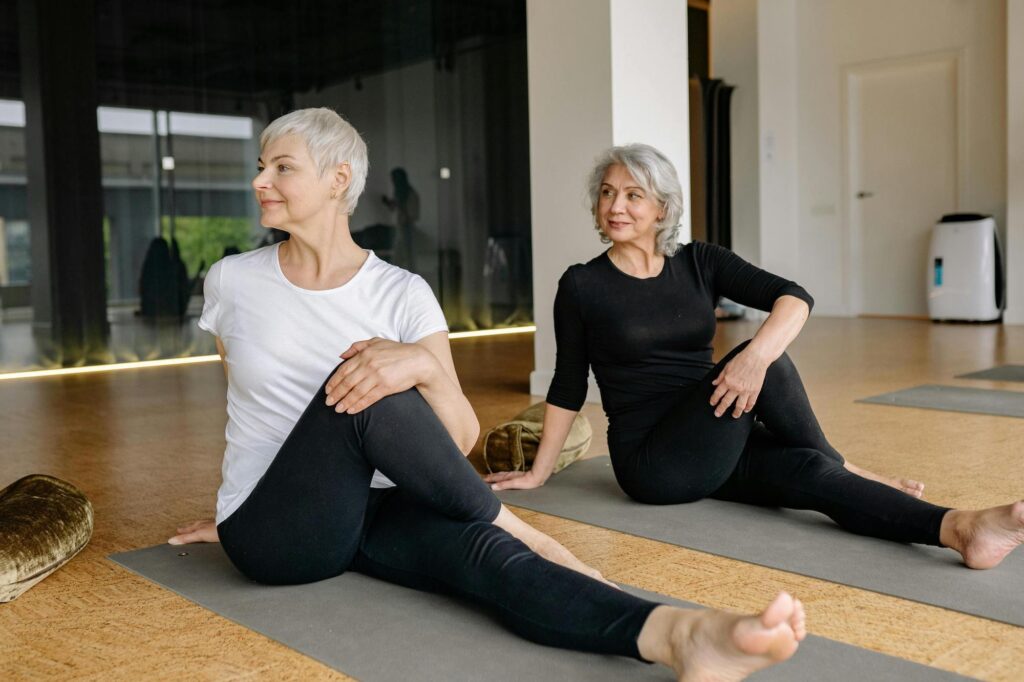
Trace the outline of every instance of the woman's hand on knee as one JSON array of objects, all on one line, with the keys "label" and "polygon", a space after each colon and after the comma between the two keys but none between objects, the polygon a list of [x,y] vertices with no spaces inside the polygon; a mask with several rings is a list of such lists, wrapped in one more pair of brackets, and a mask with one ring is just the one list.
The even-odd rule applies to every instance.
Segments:
[{"label": "woman's hand on knee", "polygon": [[711,382],[716,387],[711,396],[710,403],[715,409],[715,416],[720,417],[731,409],[733,418],[738,418],[753,409],[764,382],[769,363],[745,349],[734,357],[724,368],[720,375]]},{"label": "woman's hand on knee", "polygon": [[203,519],[181,526],[176,529],[178,534],[168,539],[168,544],[174,545],[178,545],[201,542],[219,542],[219,538],[216,524],[213,519]]},{"label": "woman's hand on knee", "polygon": [[340,357],[346,360],[326,384],[326,404],[335,406],[335,411],[354,414],[368,407],[384,397],[405,391],[425,381],[430,373],[438,370],[440,366],[434,357],[423,346],[396,342],[378,338],[353,343]]},{"label": "woman's hand on knee", "polygon": [[531,470],[526,472],[516,471],[492,473],[484,476],[484,480],[491,485],[492,490],[498,491],[508,489],[532,489],[542,486],[546,481],[546,477]]}]

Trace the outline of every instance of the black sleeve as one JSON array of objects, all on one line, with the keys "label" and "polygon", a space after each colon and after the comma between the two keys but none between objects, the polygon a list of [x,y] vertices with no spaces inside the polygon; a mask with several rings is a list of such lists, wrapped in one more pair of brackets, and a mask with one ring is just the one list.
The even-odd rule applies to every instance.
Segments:
[{"label": "black sleeve", "polygon": [[693,243],[698,267],[706,283],[712,290],[714,297],[724,296],[738,303],[764,311],[770,312],[776,300],[783,295],[791,295],[804,301],[812,309],[815,301],[806,290],[795,282],[780,277],[754,266],[731,251],[720,246],[698,242]]},{"label": "black sleeve", "polygon": [[546,399],[549,404],[569,410],[579,411],[585,402],[588,386],[589,364],[586,346],[585,330],[574,278],[571,269],[565,272],[559,282],[554,304],[554,319],[556,342],[556,363],[555,372]]}]

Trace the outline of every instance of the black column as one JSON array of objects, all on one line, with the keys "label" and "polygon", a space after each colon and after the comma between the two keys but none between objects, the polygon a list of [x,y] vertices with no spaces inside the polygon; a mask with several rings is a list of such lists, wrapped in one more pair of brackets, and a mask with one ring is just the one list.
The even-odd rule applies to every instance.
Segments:
[{"label": "black column", "polygon": [[23,97],[25,104],[29,219],[31,227],[32,267],[31,295],[38,342],[51,341],[54,358],[65,365],[106,360],[109,329],[107,321],[102,221],[103,215],[99,133],[97,124],[95,0],[19,0],[19,32]]}]

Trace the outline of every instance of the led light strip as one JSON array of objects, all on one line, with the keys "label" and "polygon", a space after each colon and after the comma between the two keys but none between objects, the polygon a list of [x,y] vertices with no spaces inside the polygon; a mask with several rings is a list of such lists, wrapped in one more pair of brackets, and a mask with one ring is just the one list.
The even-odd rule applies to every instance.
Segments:
[{"label": "led light strip", "polygon": [[485,330],[458,332],[449,333],[449,339],[474,338],[479,337],[503,335],[536,332],[536,325],[525,325],[523,326]]},{"label": "led light strip", "polygon": [[117,363],[98,365],[17,372],[0,374],[0,381],[19,379],[44,377],[116,371],[164,366],[195,364],[212,362],[221,360],[217,354],[191,357]]},{"label": "led light strip", "polygon": [[[221,360],[217,354],[191,357],[117,363],[98,365],[5,373],[0,373],[0,381],[105,372],[166,366],[196,364],[213,362]],[[449,339],[459,339],[536,332],[536,325],[525,326],[486,330],[455,332],[449,335]]]}]

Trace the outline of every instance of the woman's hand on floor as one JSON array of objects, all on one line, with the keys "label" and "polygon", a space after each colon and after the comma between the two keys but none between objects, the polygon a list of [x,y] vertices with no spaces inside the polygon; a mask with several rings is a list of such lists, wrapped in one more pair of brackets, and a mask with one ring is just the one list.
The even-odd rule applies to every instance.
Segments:
[{"label": "woman's hand on floor", "polygon": [[178,534],[168,539],[168,544],[175,545],[179,545],[200,542],[219,542],[219,538],[215,521],[212,519],[203,519],[181,526],[176,529]]},{"label": "woman's hand on floor", "polygon": [[326,404],[335,406],[335,411],[354,414],[368,407],[382,398],[407,390],[425,381],[431,372],[440,370],[440,366],[436,359],[422,345],[401,343],[379,338],[355,342],[340,356],[345,361],[326,385]]},{"label": "woman's hand on floor", "polygon": [[725,367],[719,376],[712,381],[715,388],[710,400],[711,406],[715,407],[715,416],[720,417],[732,408],[732,417],[737,418],[753,409],[764,382],[767,369],[770,363],[745,349],[735,356]]},{"label": "woman's hand on floor", "polygon": [[498,491],[508,489],[532,489],[542,486],[546,481],[547,478],[531,470],[526,472],[517,471],[492,473],[484,476],[484,480],[491,485],[492,490]]}]

